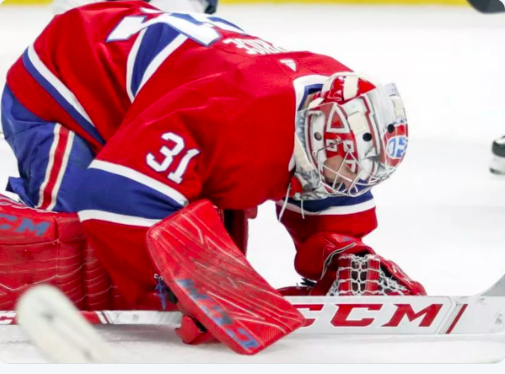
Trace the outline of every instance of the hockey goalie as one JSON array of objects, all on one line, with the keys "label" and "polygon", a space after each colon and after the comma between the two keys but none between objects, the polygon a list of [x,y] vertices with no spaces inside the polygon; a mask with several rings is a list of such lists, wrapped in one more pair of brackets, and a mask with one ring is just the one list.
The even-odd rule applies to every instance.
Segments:
[{"label": "hockey goalie", "polygon": [[[185,342],[200,342],[215,338],[241,353],[255,353],[303,325],[303,316],[280,295],[424,295],[423,287],[409,278],[398,266],[378,255],[360,240],[377,227],[372,188],[389,178],[402,162],[407,148],[408,132],[404,106],[395,84],[381,85],[365,79],[331,57],[305,52],[291,52],[250,34],[228,20],[204,14],[164,12],[143,1],[97,3],[77,8],[56,17],[10,69],[2,99],[2,124],[5,137],[17,157],[20,178],[10,178],[7,190],[18,195],[20,200],[0,199],[0,221],[2,309],[10,308],[21,292],[32,284],[47,282],[57,285],[82,309],[130,308],[135,309],[180,309],[185,315],[180,333]],[[247,222],[256,207],[267,201],[277,201],[277,214],[291,235],[297,251],[295,266],[305,285],[276,291],[246,262]]]}]

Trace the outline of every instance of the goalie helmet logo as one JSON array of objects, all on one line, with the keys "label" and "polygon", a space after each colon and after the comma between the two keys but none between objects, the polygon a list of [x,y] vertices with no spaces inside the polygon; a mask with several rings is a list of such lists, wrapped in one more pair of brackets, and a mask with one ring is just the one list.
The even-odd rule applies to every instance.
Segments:
[{"label": "goalie helmet logo", "polygon": [[389,131],[385,133],[384,138],[384,144],[386,144],[386,150],[382,163],[391,165],[396,166],[402,161],[404,157],[408,147],[408,130],[406,124],[399,124],[397,125],[390,125],[392,130],[394,134],[390,133]]}]

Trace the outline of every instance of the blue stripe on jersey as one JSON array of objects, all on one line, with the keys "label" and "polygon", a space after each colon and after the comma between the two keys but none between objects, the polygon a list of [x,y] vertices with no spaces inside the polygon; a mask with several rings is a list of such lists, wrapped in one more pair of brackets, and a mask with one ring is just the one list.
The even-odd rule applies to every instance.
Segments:
[{"label": "blue stripe on jersey", "polygon": [[103,139],[95,127],[75,109],[51,83],[45,79],[32,63],[28,55],[28,48],[23,55],[23,62],[25,67],[32,77],[48,92],[69,115],[91,136],[98,142],[101,144],[105,144]]},{"label": "blue stripe on jersey", "polygon": [[[8,86],[5,86],[2,98],[2,103],[1,119],[6,141],[13,150],[17,159],[20,178],[9,178],[8,191],[15,193],[30,207],[35,207],[39,202],[41,184],[45,179],[50,157],[50,150],[54,140],[54,130],[57,123],[44,121],[32,113],[21,104],[12,93]],[[76,188],[95,155],[85,140],[75,135],[68,161],[61,183],[53,211],[64,212],[76,212],[74,202],[77,197]]]},{"label": "blue stripe on jersey", "polygon": [[166,24],[155,24],[147,28],[136,56],[133,69],[131,83],[131,91],[134,96],[136,96],[145,73],[147,69],[156,56],[176,38],[180,33]]},{"label": "blue stripe on jersey", "polygon": [[[368,192],[360,196],[356,197],[330,197],[325,199],[319,200],[303,201],[303,209],[306,211],[315,213],[324,211],[333,207],[341,207],[352,206],[356,205],[373,200],[373,196],[370,190]],[[289,199],[289,203],[301,207],[301,202],[293,199]]]},{"label": "blue stripe on jersey", "polygon": [[89,168],[78,192],[79,198],[77,205],[77,211],[95,210],[127,216],[158,220],[163,219],[184,207],[169,197],[143,184],[120,175],[107,172],[103,170],[93,168]]},{"label": "blue stripe on jersey", "polygon": [[76,134],[69,157],[67,166],[60,185],[56,206],[51,210],[58,212],[77,212],[77,205],[81,198],[77,192],[77,188],[82,184],[83,178],[85,178],[89,166],[94,159],[95,155],[88,142]]}]

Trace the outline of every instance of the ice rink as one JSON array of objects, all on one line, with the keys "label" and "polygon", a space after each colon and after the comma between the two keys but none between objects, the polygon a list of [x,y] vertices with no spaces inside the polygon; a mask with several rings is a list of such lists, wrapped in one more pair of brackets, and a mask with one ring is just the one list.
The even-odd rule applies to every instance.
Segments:
[{"label": "ice rink", "polygon": [[[472,295],[484,290],[505,274],[505,179],[491,175],[488,170],[492,139],[505,134],[505,15],[484,16],[468,8],[418,7],[296,6],[256,5],[252,6],[223,6],[218,13],[253,34],[292,50],[308,50],[333,56],[358,72],[363,72],[384,83],[396,82],[406,104],[411,136],[408,153],[402,167],[391,179],[375,189],[379,228],[364,240],[384,257],[393,259],[413,278],[423,283],[430,295]],[[171,330],[152,328],[133,328],[119,331],[110,328],[103,331],[108,340],[114,342],[121,359],[137,362],[357,362],[363,357],[357,353],[360,342],[326,337],[290,337],[258,357],[238,357],[221,346],[190,348],[181,344]],[[273,203],[261,206],[259,217],[251,223],[249,258],[262,275],[276,287],[291,285],[301,281],[293,269],[294,248],[282,225],[277,223]],[[2,86],[7,69],[50,20],[51,14],[48,8],[19,8],[0,6],[0,82]],[[446,340],[423,345],[423,353],[432,353],[437,361],[455,362],[461,359],[480,361],[496,350],[505,350],[503,343],[456,343],[450,349]],[[44,361],[17,327],[1,327],[0,332],[0,358],[7,362],[39,362]],[[4,186],[8,175],[16,174],[15,161],[5,142],[0,139],[0,186]],[[400,344],[392,340],[406,361],[416,361],[414,343]],[[387,345],[374,340],[371,362],[387,358]],[[460,348],[468,351],[464,357],[457,353]]]}]

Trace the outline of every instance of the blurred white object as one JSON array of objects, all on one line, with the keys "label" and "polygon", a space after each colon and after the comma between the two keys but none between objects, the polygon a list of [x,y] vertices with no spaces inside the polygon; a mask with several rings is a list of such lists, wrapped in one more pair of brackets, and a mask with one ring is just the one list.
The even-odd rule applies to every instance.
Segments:
[{"label": "blurred white object", "polygon": [[[207,0],[152,0],[148,3],[157,8],[164,11],[193,12],[203,13],[207,9],[208,5]],[[57,15],[77,7],[100,2],[99,0],[53,0],[53,12]]]},{"label": "blurred white object", "polygon": [[48,360],[57,363],[111,363],[116,362],[109,346],[64,295],[54,287],[47,285],[42,285],[31,288],[20,299],[17,306],[17,321]]}]

